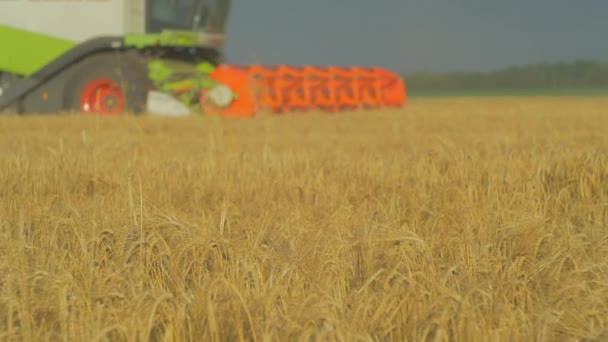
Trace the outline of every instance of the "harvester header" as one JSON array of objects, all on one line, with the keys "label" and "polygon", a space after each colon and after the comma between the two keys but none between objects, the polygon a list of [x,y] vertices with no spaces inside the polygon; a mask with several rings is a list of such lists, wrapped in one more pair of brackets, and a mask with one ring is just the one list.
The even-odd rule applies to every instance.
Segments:
[{"label": "harvester header", "polygon": [[226,64],[222,51],[226,40],[226,30],[231,8],[231,0],[106,0],[100,1],[3,1],[0,19],[0,113],[53,113],[68,111],[112,115],[127,113],[189,114],[193,111],[232,116],[252,116],[261,111],[277,113],[312,110],[340,111],[345,110],[402,106],[406,103],[405,85],[398,75],[379,68],[325,66],[251,65],[241,66]]}]

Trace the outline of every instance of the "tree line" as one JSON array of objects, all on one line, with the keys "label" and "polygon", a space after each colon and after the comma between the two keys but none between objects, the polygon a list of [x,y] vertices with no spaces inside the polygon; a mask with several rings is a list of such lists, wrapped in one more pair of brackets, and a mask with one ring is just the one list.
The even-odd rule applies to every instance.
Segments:
[{"label": "tree line", "polygon": [[608,62],[596,60],[579,60],[572,62],[542,63],[520,66],[515,66],[492,72],[455,72],[447,73],[417,72],[404,76],[408,88],[415,91],[475,90],[486,89],[504,90],[509,89],[567,89],[578,88],[583,89],[587,88],[591,89],[608,88]]}]

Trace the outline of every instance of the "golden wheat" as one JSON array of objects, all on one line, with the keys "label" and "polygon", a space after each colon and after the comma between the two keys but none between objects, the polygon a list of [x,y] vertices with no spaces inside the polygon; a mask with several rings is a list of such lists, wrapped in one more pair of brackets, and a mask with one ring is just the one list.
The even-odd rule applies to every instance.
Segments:
[{"label": "golden wheat", "polygon": [[243,120],[200,117],[177,119],[142,117],[100,118],[72,116],[0,118],[0,340],[132,341],[297,340],[523,341],[592,340],[608,335],[608,99],[550,99],[546,98],[413,100],[405,111],[267,116]]}]

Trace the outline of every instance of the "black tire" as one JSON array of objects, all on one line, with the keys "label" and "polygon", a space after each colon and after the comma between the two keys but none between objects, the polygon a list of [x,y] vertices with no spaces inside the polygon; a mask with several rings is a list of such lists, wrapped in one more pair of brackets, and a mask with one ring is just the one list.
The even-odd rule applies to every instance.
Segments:
[{"label": "black tire", "polygon": [[65,87],[64,96],[64,106],[69,111],[82,112],[80,101],[83,91],[88,84],[94,80],[103,78],[111,80],[118,85],[125,101],[124,112],[139,114],[145,111],[148,91],[152,87],[152,83],[149,79],[147,69],[144,62],[135,56],[125,53],[113,52],[111,53],[100,53],[86,58],[74,67],[69,76]]}]

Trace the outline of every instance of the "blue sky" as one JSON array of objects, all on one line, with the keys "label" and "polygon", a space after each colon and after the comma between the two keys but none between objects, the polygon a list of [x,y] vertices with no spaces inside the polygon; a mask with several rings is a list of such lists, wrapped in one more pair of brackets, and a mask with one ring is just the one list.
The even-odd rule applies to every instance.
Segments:
[{"label": "blue sky", "polygon": [[285,0],[233,0],[226,51],[229,63],[371,65],[379,65],[401,73],[422,70],[448,71],[453,70],[491,70],[507,66],[546,61],[556,61],[592,58],[608,59],[608,0],[374,0],[307,0],[303,1]]}]

